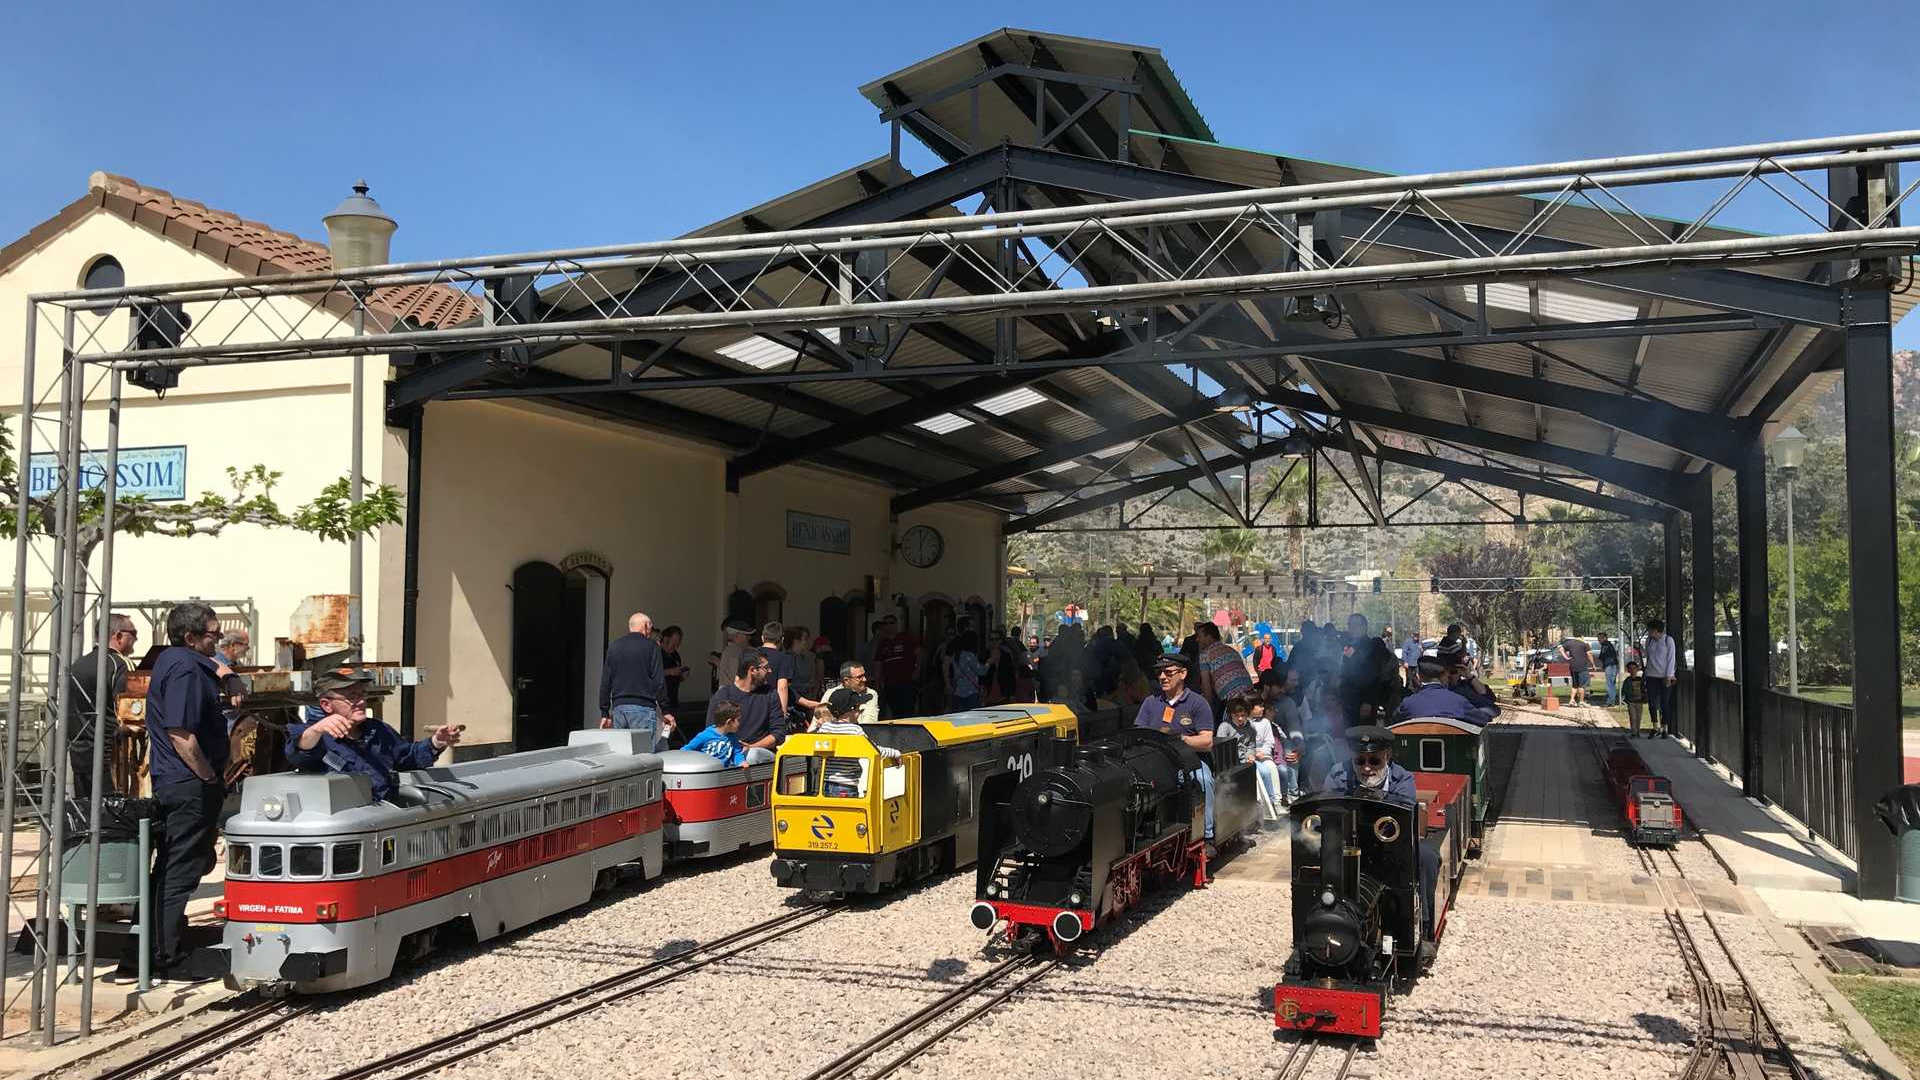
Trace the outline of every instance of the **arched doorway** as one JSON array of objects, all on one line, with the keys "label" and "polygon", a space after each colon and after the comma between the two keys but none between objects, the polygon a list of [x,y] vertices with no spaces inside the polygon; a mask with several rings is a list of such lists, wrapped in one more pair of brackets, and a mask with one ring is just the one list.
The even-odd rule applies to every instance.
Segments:
[{"label": "arched doorway", "polygon": [[851,658],[863,655],[863,650],[871,638],[873,615],[868,594],[862,590],[851,590],[844,596],[850,633],[845,656]]},{"label": "arched doorway", "polygon": [[752,623],[754,614],[754,599],[752,594],[742,589],[735,589],[728,595],[726,610],[723,620],[723,625],[729,621],[743,625]]},{"label": "arched doorway", "polygon": [[[566,576],[556,567],[540,560],[522,564],[512,574],[512,662],[513,740],[516,751],[563,745],[574,725],[568,705],[579,680],[569,678],[570,638],[578,636],[581,620],[568,618],[569,597]],[[566,626],[574,628],[571,633],[555,631]]]},{"label": "arched doorway", "polygon": [[595,727],[599,719],[598,696],[611,619],[610,600],[610,564],[602,557],[592,553],[578,553],[562,561],[565,591],[565,611],[559,629],[565,634],[568,697],[566,711],[571,728]]},{"label": "arched doorway", "polygon": [[828,596],[819,603],[817,633],[829,640],[835,662],[853,655],[854,632],[849,604],[839,596]]},{"label": "arched doorway", "polygon": [[919,599],[919,638],[930,648],[937,644],[955,623],[955,608],[952,600],[943,594],[927,594]]},{"label": "arched doorway", "polygon": [[771,621],[784,621],[784,605],[787,595],[786,589],[775,582],[762,582],[753,588],[754,617],[753,622],[757,634],[758,628]]}]

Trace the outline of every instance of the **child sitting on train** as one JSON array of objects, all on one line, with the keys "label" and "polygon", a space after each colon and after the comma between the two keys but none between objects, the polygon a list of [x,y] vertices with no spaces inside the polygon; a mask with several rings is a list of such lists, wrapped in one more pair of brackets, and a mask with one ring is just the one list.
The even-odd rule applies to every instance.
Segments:
[{"label": "child sitting on train", "polygon": [[[1277,713],[1273,703],[1263,700],[1255,700],[1251,707],[1252,720],[1256,725],[1264,722],[1271,727],[1273,743],[1270,759],[1278,776],[1280,795],[1279,803],[1283,809],[1299,797],[1299,769],[1301,732],[1290,728]],[[1280,699],[1290,705],[1291,699]]]},{"label": "child sitting on train", "polygon": [[712,723],[689,740],[681,749],[708,755],[728,766],[747,764],[747,752],[737,736],[740,720],[740,706],[731,702],[723,702],[715,706]]},{"label": "child sitting on train", "polygon": [[[865,731],[854,719],[870,696],[870,692],[841,687],[830,693],[818,709],[825,714],[825,719],[810,725],[809,731],[815,733],[849,735],[866,735]],[[890,761],[900,758],[900,751],[890,747],[878,747],[881,756]]]},{"label": "child sitting on train", "polygon": [[1254,763],[1263,812],[1268,820],[1277,820],[1282,817],[1284,788],[1274,759],[1275,739],[1271,724],[1263,717],[1257,718],[1252,714],[1257,703],[1263,712],[1265,703],[1259,703],[1250,693],[1231,696],[1224,704],[1226,719],[1216,730],[1216,739],[1237,739],[1240,763]]}]

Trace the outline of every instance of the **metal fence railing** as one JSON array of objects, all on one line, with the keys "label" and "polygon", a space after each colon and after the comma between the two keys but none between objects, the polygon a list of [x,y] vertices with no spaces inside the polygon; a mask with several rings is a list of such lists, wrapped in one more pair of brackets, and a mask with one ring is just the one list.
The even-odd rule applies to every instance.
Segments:
[{"label": "metal fence railing", "polygon": [[1764,796],[1829,843],[1856,860],[1860,855],[1854,813],[1855,724],[1852,708],[1814,701],[1770,690],[1765,695],[1761,718],[1762,783]]},{"label": "metal fence railing", "polygon": [[[1857,859],[1859,839],[1853,814],[1855,731],[1853,711],[1849,707],[1823,703],[1770,690],[1765,693],[1760,721],[1763,793],[1768,800],[1834,847]],[[1742,710],[1740,683],[1716,677],[1710,681],[1706,715],[1711,756],[1738,777],[1744,774],[1746,745],[1741,724]],[[1699,719],[1695,709],[1693,679],[1684,673],[1676,686],[1675,731],[1699,747]]]}]

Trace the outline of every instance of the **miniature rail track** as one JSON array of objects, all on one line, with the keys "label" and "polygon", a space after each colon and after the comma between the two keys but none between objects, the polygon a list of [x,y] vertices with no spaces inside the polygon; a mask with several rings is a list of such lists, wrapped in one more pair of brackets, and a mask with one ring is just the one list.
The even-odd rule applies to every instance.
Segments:
[{"label": "miniature rail track", "polygon": [[838,905],[816,904],[771,918],[676,954],[630,968],[607,977],[334,1075],[330,1080],[360,1080],[381,1075],[393,1080],[411,1080],[479,1055],[533,1031],[540,1030],[649,991],[812,926],[842,910]]},{"label": "miniature rail track", "polygon": [[246,1007],[231,1017],[160,1047],[100,1074],[95,1080],[172,1080],[218,1059],[313,1009],[313,1003],[260,1000]]},{"label": "miniature rail track", "polygon": [[843,1080],[861,1073],[864,1066],[878,1056],[924,1032],[928,1033],[862,1076],[862,1080],[876,1080],[888,1076],[947,1037],[1004,1002],[1061,965],[1061,960],[1021,955],[998,964],[852,1048],[808,1075],[803,1080]]},{"label": "miniature rail track", "polygon": [[[1686,905],[1667,883],[1686,880],[1688,876],[1672,847],[1654,849],[1630,843],[1644,871],[1660,895],[1663,912],[1688,974],[1700,1020],[1692,1053],[1679,1075],[1682,1080],[1808,1080],[1808,1074],[1781,1035],[1710,912],[1696,902]],[[1715,950],[1735,977],[1734,984],[1717,977],[1707,962],[1699,939],[1689,922],[1690,915],[1697,915],[1711,933]],[[1604,780],[1606,763],[1598,737],[1588,737],[1588,742]]]},{"label": "miniature rail track", "polygon": [[[1291,1043],[1289,1051],[1280,1068],[1277,1080],[1306,1080],[1319,1047],[1335,1045],[1333,1040],[1326,1037],[1303,1033]],[[1349,1074],[1360,1046],[1359,1040],[1345,1040],[1345,1049],[1331,1080],[1344,1080]]]}]

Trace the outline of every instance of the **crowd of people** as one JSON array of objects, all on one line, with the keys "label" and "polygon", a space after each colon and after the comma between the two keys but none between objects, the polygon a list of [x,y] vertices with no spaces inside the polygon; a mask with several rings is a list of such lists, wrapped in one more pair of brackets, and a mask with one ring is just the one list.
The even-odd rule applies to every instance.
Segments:
[{"label": "crowd of people", "polygon": [[[602,728],[634,731],[649,748],[682,747],[736,766],[766,761],[789,732],[859,733],[861,724],[1019,701],[1055,701],[1086,709],[1131,708],[1136,726],[1176,734],[1206,760],[1216,741],[1229,741],[1254,769],[1267,818],[1277,821],[1303,791],[1364,785],[1398,798],[1404,772],[1372,748],[1385,724],[1407,717],[1447,717],[1482,725],[1500,712],[1479,672],[1477,644],[1456,624],[1430,650],[1413,634],[1399,650],[1357,613],[1343,627],[1304,621],[1290,649],[1262,632],[1229,643],[1218,624],[1202,620],[1180,644],[1151,627],[1065,625],[1045,647],[1022,641],[1018,628],[980,627],[964,616],[932,642],[921,641],[890,615],[872,622],[870,639],[851,655],[841,657],[828,639],[798,625],[725,623],[723,647],[707,656],[712,669],[703,723],[685,723],[677,714],[690,673],[679,626],[656,629],[649,615],[636,611],[605,653],[597,705]],[[228,761],[236,730],[257,721],[243,714],[236,670],[246,663],[252,643],[243,630],[225,630],[207,604],[176,604],[165,617],[166,646],[151,652],[146,711],[155,836],[152,875],[157,914],[151,950],[160,979],[204,977],[183,970],[186,901],[211,867],[220,815],[235,774]],[[399,770],[427,767],[462,739],[464,726],[450,723],[412,740],[367,711],[369,678],[354,672],[327,672],[315,679],[314,700],[285,726],[284,756],[292,769],[364,776],[375,799],[393,798]],[[131,619],[115,614],[106,640],[72,665],[69,725],[74,796],[84,801],[91,789],[95,739],[114,745],[113,700],[125,693],[139,634]],[[1599,648],[1563,650],[1604,669],[1609,691],[1625,699],[1637,735],[1643,706],[1657,734],[1670,723],[1675,648],[1657,619],[1618,679],[1619,651],[1603,634]],[[103,727],[95,731],[94,688],[104,682],[109,696]],[[1211,768],[1203,764],[1201,782],[1208,795],[1207,840],[1212,840]]]}]

